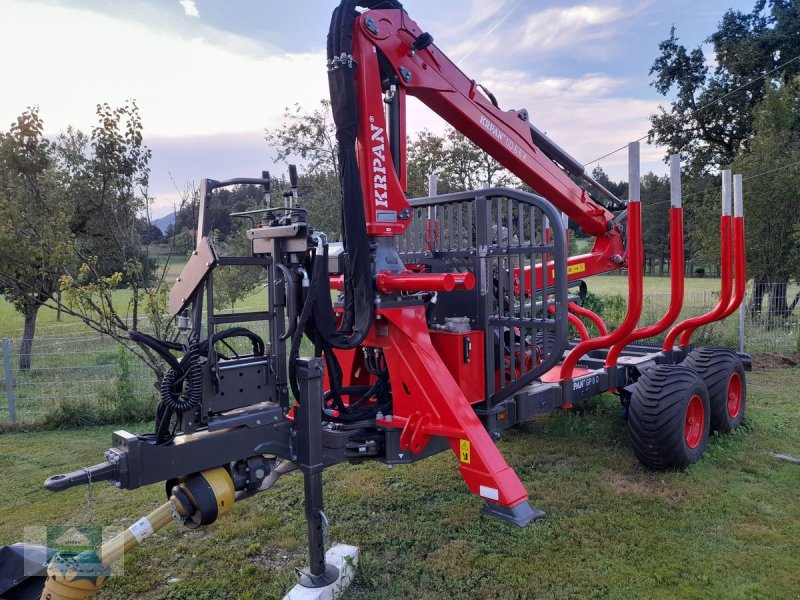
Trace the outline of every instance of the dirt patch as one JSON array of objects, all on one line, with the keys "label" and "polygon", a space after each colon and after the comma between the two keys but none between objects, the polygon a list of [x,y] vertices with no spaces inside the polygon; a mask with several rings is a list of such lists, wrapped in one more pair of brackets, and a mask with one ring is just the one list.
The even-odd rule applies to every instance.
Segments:
[{"label": "dirt patch", "polygon": [[780,353],[774,352],[772,353],[762,353],[754,355],[752,359],[752,364],[753,370],[762,371],[783,368],[790,368],[800,366],[800,352],[788,353]]},{"label": "dirt patch", "polygon": [[616,472],[611,472],[608,477],[608,482],[616,492],[631,493],[641,495],[652,495],[661,491],[665,486],[662,481],[646,476]]},{"label": "dirt patch", "polygon": [[293,557],[292,553],[284,549],[276,548],[271,548],[267,546],[263,546],[258,554],[249,558],[248,563],[260,565],[273,570],[280,570],[286,567],[292,561]]}]

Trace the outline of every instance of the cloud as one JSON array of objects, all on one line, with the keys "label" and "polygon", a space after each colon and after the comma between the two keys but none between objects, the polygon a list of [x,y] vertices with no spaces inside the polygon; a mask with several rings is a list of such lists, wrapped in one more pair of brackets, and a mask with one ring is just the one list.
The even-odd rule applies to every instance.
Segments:
[{"label": "cloud", "polygon": [[[524,72],[486,69],[481,78],[496,96],[504,108],[527,108],[534,124],[580,161],[585,163],[646,134],[650,126],[649,116],[656,111],[658,101],[627,96],[628,81],[601,73],[590,73],[574,78],[549,77],[535,78]],[[662,173],[665,168],[661,162],[664,150],[648,146],[642,146],[643,171],[651,169]],[[600,161],[605,170],[616,177],[624,178],[628,154],[620,152]],[[587,165],[590,170],[595,165]]]},{"label": "cloud", "polygon": [[576,5],[569,7],[548,9],[528,16],[518,28],[517,33],[522,49],[548,51],[576,45],[581,42],[609,38],[616,32],[610,27],[604,27],[622,19],[627,14],[619,6],[599,5]]},{"label": "cloud", "polygon": [[199,18],[199,11],[196,4],[195,0],[179,0],[179,4],[183,7],[185,14],[192,17]]},{"label": "cloud", "polygon": [[[310,107],[329,94],[323,52],[287,53],[273,48],[257,48],[250,39],[236,35],[216,36],[206,26],[198,29],[201,35],[153,27],[141,22],[122,19],[72,7],[0,0],[0,13],[21,27],[6,28],[0,42],[0,68],[5,84],[0,99],[0,127],[11,122],[27,106],[38,103],[48,133],[58,132],[70,124],[87,131],[94,125],[94,106],[99,102],[118,104],[135,97],[142,112],[145,135],[178,136],[255,130],[279,124],[284,107],[296,103]],[[37,34],[35,44],[28,35],[34,23]]]},{"label": "cloud", "polygon": [[[312,108],[329,93],[323,52],[287,53],[273,47],[258,45],[246,37],[214,32],[207,24],[185,29],[164,16],[157,27],[135,19],[114,17],[72,7],[0,0],[0,14],[20,27],[6,28],[0,40],[0,70],[5,81],[0,99],[0,129],[5,129],[27,106],[38,104],[48,136],[63,130],[70,124],[88,133],[96,123],[95,105],[104,101],[116,106],[131,98],[136,99],[143,118],[145,142],[154,150],[151,165],[151,193],[157,197],[156,210],[166,212],[176,197],[169,173],[181,189],[186,181],[210,177],[258,176],[263,168],[272,169],[272,153],[263,138],[263,129],[281,124],[284,108],[295,103]],[[38,33],[34,44],[29,37],[32,26]]]},{"label": "cloud", "polygon": [[[659,101],[632,97],[626,94],[629,88],[629,81],[603,73],[589,73],[576,78],[556,77],[533,78],[529,73],[516,70],[490,69],[482,70],[479,79],[495,94],[503,110],[527,108],[533,123],[578,160],[585,163],[643,136],[650,128],[649,115],[655,112]],[[415,131],[424,127],[438,133],[442,133],[448,124],[419,102],[409,102],[409,131],[413,137]],[[643,145],[641,149],[642,170],[664,174],[663,149]],[[625,179],[627,175],[627,153],[623,150],[603,159],[600,164],[609,175],[617,179]],[[589,164],[586,169],[590,171],[596,164]]]},{"label": "cloud", "polygon": [[617,4],[584,4],[550,8],[525,15],[525,10],[530,4],[518,1],[513,4],[506,4],[503,10],[497,12],[488,27],[475,27],[459,36],[464,40],[448,46],[447,53],[460,64],[473,55],[471,63],[482,64],[516,64],[535,55],[549,54],[558,51],[584,56],[590,54],[593,59],[598,59],[598,53],[605,54],[605,49],[600,47],[599,42],[612,39],[620,33],[621,21],[643,8],[645,3],[636,8],[625,8]]}]

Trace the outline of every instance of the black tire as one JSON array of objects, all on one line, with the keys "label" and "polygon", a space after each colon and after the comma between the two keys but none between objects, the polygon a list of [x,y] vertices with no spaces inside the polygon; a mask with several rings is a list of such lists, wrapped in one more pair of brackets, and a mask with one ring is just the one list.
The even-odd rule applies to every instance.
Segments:
[{"label": "black tire", "polygon": [[691,369],[678,365],[659,365],[649,369],[640,377],[631,396],[628,413],[628,426],[634,454],[643,465],[658,470],[686,467],[700,459],[707,445],[710,428],[710,410],[707,389],[701,378]]},{"label": "black tire", "polygon": [[724,349],[697,348],[688,355],[683,364],[697,373],[707,386],[709,396],[712,432],[726,433],[738,428],[744,419],[746,399],[746,384],[744,367],[738,355],[732,351]]}]

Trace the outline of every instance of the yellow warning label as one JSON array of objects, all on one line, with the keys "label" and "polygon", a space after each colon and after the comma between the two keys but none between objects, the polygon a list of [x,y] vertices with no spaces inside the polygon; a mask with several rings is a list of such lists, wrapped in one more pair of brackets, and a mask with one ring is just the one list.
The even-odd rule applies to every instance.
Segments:
[{"label": "yellow warning label", "polygon": [[570,275],[586,271],[586,267],[585,263],[577,263],[573,265],[568,265],[567,270],[567,274]]},{"label": "yellow warning label", "polygon": [[[569,276],[586,271],[586,263],[577,263],[575,264],[567,266],[567,275]],[[553,268],[550,272],[550,277],[555,280],[555,271]]]},{"label": "yellow warning label", "polygon": [[470,464],[471,458],[471,445],[469,440],[460,439],[460,447],[459,458],[462,463],[466,464]]}]

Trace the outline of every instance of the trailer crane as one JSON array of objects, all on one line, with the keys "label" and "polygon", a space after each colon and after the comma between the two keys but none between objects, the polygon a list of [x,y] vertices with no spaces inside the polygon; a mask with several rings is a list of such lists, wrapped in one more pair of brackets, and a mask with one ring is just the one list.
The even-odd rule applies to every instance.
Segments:
[{"label": "trailer crane", "polygon": [[[340,462],[411,463],[450,449],[468,489],[484,501],[484,514],[521,527],[545,514],[528,503],[528,492],[495,443],[501,431],[550,411],[574,407],[607,390],[619,393],[636,457],[655,469],[682,468],[700,459],[710,434],[737,428],[744,416],[748,356],[721,349],[691,347],[692,332],[734,312],[743,299],[745,279],[741,177],[724,170],[721,227],[722,287],[719,305],[711,313],[676,323],[683,301],[683,227],[679,162],[673,157],[670,219],[672,302],[662,320],[638,329],[642,305],[642,247],[638,144],[629,146],[629,201],[617,199],[585,173],[583,166],[535,127],[527,110],[501,110],[494,96],[460,70],[395,0],[343,0],[334,12],[328,37],[328,70],[340,168],[343,247],[335,249],[298,200],[296,170],[291,171],[293,193],[287,204],[234,215],[251,220],[252,257],[219,257],[209,234],[208,212],[216,190],[234,184],[257,184],[270,200],[270,177],[202,181],[196,248],[171,291],[170,309],[185,330],[184,342],[176,345],[133,331],[134,338],[158,352],[169,366],[153,434],[137,435],[117,430],[104,463],[47,479],[46,488],[56,491],[104,479],[125,490],[166,481],[167,502],[96,552],[57,556],[50,561],[44,598],[91,597],[104,582],[109,562],[173,519],[192,528],[207,525],[231,510],[233,503],[270,488],[280,476],[295,469],[303,473],[310,565],[299,579],[304,586],[324,586],[337,578],[336,569],[325,563],[321,472]],[[413,199],[406,198],[406,97],[416,97],[538,193],[492,188]],[[214,270],[230,264],[264,268],[269,301],[263,310],[232,315],[214,311]],[[629,311],[620,326],[609,332],[600,316],[579,304],[583,278],[627,267]],[[595,239],[591,251],[567,257],[562,212]],[[302,336],[311,339],[315,357],[299,357]],[[638,341],[663,334],[674,325],[661,348]],[[590,319],[602,334],[592,339],[580,317]],[[266,323],[266,339],[245,325],[249,322]],[[239,342],[249,351],[232,355],[222,346]],[[569,340],[569,323],[575,324],[580,338]],[[341,291],[334,304],[330,289]]]}]

